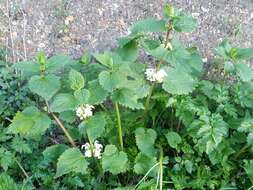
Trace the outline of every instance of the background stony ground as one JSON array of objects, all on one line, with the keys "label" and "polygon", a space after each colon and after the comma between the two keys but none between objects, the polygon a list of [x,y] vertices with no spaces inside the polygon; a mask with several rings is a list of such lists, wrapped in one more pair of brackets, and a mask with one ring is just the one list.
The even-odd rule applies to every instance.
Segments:
[{"label": "background stony ground", "polygon": [[253,46],[253,0],[150,0],[0,0],[0,46],[8,46],[10,54],[7,59],[14,61],[33,57],[38,50],[43,50],[49,55],[56,53],[62,52],[78,58],[84,51],[100,51],[110,48],[114,48],[118,37],[126,35],[129,27],[135,21],[147,17],[155,17],[160,18],[162,14],[162,8],[165,3],[170,3],[179,8],[185,10],[198,19],[199,27],[197,31],[191,34],[181,36],[186,45],[197,45],[205,58],[212,55],[212,50],[223,38],[227,37],[233,40],[237,44],[247,47]]}]

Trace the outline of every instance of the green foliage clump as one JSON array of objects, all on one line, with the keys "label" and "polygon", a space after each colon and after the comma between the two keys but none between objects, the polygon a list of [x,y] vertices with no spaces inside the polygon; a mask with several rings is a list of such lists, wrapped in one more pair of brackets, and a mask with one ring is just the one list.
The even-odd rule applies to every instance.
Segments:
[{"label": "green foliage clump", "polygon": [[[177,32],[192,32],[197,26],[197,21],[190,16],[167,5],[164,9],[164,19],[160,20],[149,18],[134,24],[129,35],[118,40],[118,47],[112,52],[96,53],[92,55],[85,53],[79,61],[64,55],[56,55],[48,59],[43,53],[39,53],[36,60],[20,62],[12,66],[28,81],[25,86],[37,101],[24,108],[19,106],[13,110],[18,110],[8,128],[4,122],[0,134],[0,141],[3,145],[0,149],[0,165],[3,172],[0,177],[0,188],[18,188],[20,184],[31,189],[55,189],[59,190],[72,189],[131,190],[178,189],[251,189],[253,184],[253,71],[246,62],[253,57],[253,48],[240,48],[232,46],[226,39],[216,48],[216,55],[211,66],[218,74],[218,78],[211,75],[205,76],[205,69],[200,55],[195,47],[186,47],[176,38]],[[143,64],[139,56],[141,50],[150,56],[153,64]]]}]

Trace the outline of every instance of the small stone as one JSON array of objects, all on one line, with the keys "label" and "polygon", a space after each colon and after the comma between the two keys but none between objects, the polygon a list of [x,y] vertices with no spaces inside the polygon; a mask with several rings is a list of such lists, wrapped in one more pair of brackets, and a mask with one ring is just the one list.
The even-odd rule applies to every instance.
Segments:
[{"label": "small stone", "polygon": [[202,6],[201,5],[201,10],[206,13],[210,10],[206,8]]},{"label": "small stone", "polygon": [[207,63],[208,59],[206,57],[201,60],[205,63]]},{"label": "small stone", "polygon": [[74,21],[74,17],[71,15],[66,17],[64,23],[65,21],[65,25],[69,25],[70,23]]},{"label": "small stone", "polygon": [[199,17],[200,13],[196,12],[191,14],[193,15],[192,16],[196,18]]}]

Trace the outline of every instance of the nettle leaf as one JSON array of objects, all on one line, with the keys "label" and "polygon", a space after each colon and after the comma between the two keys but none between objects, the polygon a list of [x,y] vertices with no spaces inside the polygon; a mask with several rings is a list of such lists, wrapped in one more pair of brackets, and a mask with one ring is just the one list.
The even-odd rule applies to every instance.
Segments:
[{"label": "nettle leaf", "polygon": [[88,89],[90,93],[89,102],[89,103],[95,105],[102,103],[105,101],[108,95],[108,91],[104,90],[101,85],[100,85],[98,80],[93,80],[88,83]]},{"label": "nettle leaf", "polygon": [[[140,174],[141,174],[145,175],[157,162],[157,158],[155,157],[151,157],[141,153],[138,153],[138,154],[135,160],[134,171],[135,173]],[[149,174],[149,176],[154,177],[157,175],[158,170],[158,166],[154,168],[153,169]]]},{"label": "nettle leaf", "polygon": [[10,166],[14,163],[14,157],[12,153],[3,147],[1,147],[0,150],[0,165],[6,172]]},{"label": "nettle leaf", "polygon": [[69,77],[71,88],[76,91],[77,90],[82,90],[80,89],[84,88],[85,82],[85,80],[81,73],[73,69],[71,69],[69,73]]},{"label": "nettle leaf", "polygon": [[76,99],[78,102],[78,104],[87,104],[89,101],[90,96],[90,92],[86,89],[82,89],[80,90],[76,90],[74,93],[74,95]]},{"label": "nettle leaf", "polygon": [[33,107],[29,107],[24,110],[25,111],[19,112],[17,113],[12,121],[12,122],[8,129],[8,132],[21,135],[28,138],[34,138],[36,139],[45,133],[46,130],[50,127],[51,123],[51,119],[45,114],[40,112],[37,108]]},{"label": "nettle leaf", "polygon": [[198,135],[200,139],[200,143],[204,145],[205,145],[206,150],[205,150],[207,154],[211,153],[221,142],[226,135],[227,137],[228,131],[228,127],[227,123],[223,121],[222,117],[218,115],[213,115],[208,122],[205,121],[205,124],[201,126],[199,130],[198,131]]},{"label": "nettle leaf", "polygon": [[38,63],[35,61],[21,61],[23,62],[18,62],[14,64],[13,65],[12,67],[21,71],[22,71],[25,76],[29,76],[37,74],[41,73],[40,72],[40,67],[39,63]]},{"label": "nettle leaf", "polygon": [[105,66],[109,68],[112,68],[113,66],[113,60],[110,54],[109,53],[105,53],[103,54],[95,54],[93,55],[98,62]]},{"label": "nettle leaf", "polygon": [[179,69],[175,69],[171,68],[167,71],[167,75],[165,78],[162,86],[164,90],[168,92],[169,93],[177,95],[188,94],[193,91],[196,85],[196,81],[193,77]]},{"label": "nettle leaf", "polygon": [[88,137],[94,140],[102,136],[105,130],[106,121],[104,115],[101,113],[96,113],[95,115],[91,117],[87,120],[83,122],[82,123],[80,126],[80,130],[84,130],[86,134],[87,132]]},{"label": "nettle leaf", "polygon": [[125,88],[121,89],[119,89],[113,92],[112,97],[112,101],[115,102],[116,102],[126,107],[128,107],[132,109],[143,109],[144,107],[142,103],[138,102],[138,98],[132,90]]},{"label": "nettle leaf", "polygon": [[239,83],[238,85],[238,89],[237,93],[238,93],[237,95],[241,105],[244,107],[253,108],[253,82],[242,82],[244,83]]},{"label": "nettle leaf", "polygon": [[29,87],[32,92],[37,94],[42,97],[46,100],[48,101],[49,100],[53,97],[60,88],[60,81],[59,77],[58,77],[54,75],[47,75],[45,76],[34,76],[30,79],[29,83]]},{"label": "nettle leaf", "polygon": [[136,143],[138,147],[142,153],[148,156],[155,156],[156,152],[155,147],[154,149],[154,144],[157,137],[156,131],[152,129],[149,129],[139,128],[135,130],[135,133]]},{"label": "nettle leaf", "polygon": [[253,160],[244,160],[244,169],[248,175],[249,178],[252,183],[253,183]]},{"label": "nettle leaf", "polygon": [[62,69],[68,65],[70,65],[74,63],[75,61],[70,57],[63,54],[58,54],[53,56],[48,59],[46,65],[46,69],[47,71],[52,73],[58,71]]},{"label": "nettle leaf", "polygon": [[57,164],[57,169],[56,173],[55,178],[57,178],[63,175],[67,174],[71,172],[76,173],[86,174],[88,173],[87,168],[88,170],[88,163],[85,159],[84,155],[76,148],[70,148],[63,152],[63,153],[59,158]]},{"label": "nettle leaf", "polygon": [[124,61],[128,61],[132,62],[136,61],[136,60],[138,57],[139,51],[138,46],[138,42],[135,40],[133,40],[131,41],[122,47],[117,49],[117,52],[121,57]]},{"label": "nettle leaf", "polygon": [[122,151],[118,151],[115,145],[107,145],[102,156],[102,167],[105,173],[107,171],[115,175],[126,171],[127,169],[128,158],[126,153]]},{"label": "nettle leaf", "polygon": [[169,132],[165,135],[168,142],[171,147],[177,149],[178,147],[178,143],[179,145],[182,141],[182,139],[178,133],[172,131],[170,132]]},{"label": "nettle leaf", "polygon": [[157,20],[153,18],[149,18],[137,22],[132,26],[131,31],[131,32],[135,34],[137,33],[156,32],[163,32],[167,30],[166,26],[166,22],[163,20]]},{"label": "nettle leaf", "polygon": [[235,68],[238,74],[242,81],[247,82],[247,81],[251,81],[253,78],[253,70],[251,70],[251,68],[245,63],[237,63],[239,64],[235,64]]},{"label": "nettle leaf", "polygon": [[247,60],[252,58],[253,56],[253,48],[237,48],[237,50],[236,57],[234,57],[238,60]]},{"label": "nettle leaf", "polygon": [[23,153],[32,153],[32,151],[28,144],[23,140],[19,137],[17,135],[13,140],[11,144],[12,150],[13,148],[16,152]]},{"label": "nettle leaf", "polygon": [[78,103],[77,99],[72,95],[67,93],[60,93],[62,94],[57,94],[54,99],[51,105],[50,106],[50,111],[55,112],[61,112],[75,110],[76,106],[77,108]]},{"label": "nettle leaf", "polygon": [[173,26],[176,31],[181,32],[190,32],[194,31],[197,27],[197,20],[194,18],[190,16],[183,15],[181,16],[180,14],[180,16],[173,18]]},{"label": "nettle leaf", "polygon": [[53,145],[46,148],[42,153],[45,159],[49,161],[54,161],[59,158],[60,155],[67,149],[68,149],[68,146],[67,146],[63,144],[55,144],[57,145]]},{"label": "nettle leaf", "polygon": [[[22,189],[26,190],[26,188],[23,185],[22,187],[17,185],[13,179],[8,175],[5,173],[1,173],[0,176],[0,190],[19,190],[21,189],[24,190]],[[27,190],[29,189],[27,187],[27,189]]]},{"label": "nettle leaf", "polygon": [[114,72],[102,71],[99,75],[99,82],[102,87],[109,92],[111,92],[115,89],[121,87],[124,82],[126,79],[124,74],[120,72]]}]

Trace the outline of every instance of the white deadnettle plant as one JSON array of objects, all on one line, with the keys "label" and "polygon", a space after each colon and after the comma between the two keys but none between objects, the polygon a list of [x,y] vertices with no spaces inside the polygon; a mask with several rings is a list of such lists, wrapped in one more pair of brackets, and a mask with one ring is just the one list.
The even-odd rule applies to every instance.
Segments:
[{"label": "white deadnettle plant", "polygon": [[92,116],[93,114],[92,109],[93,111],[94,107],[93,105],[85,104],[80,106],[76,109],[76,114],[80,119],[81,120],[87,119],[87,118]]},{"label": "white deadnettle plant", "polygon": [[84,153],[85,157],[92,157],[92,155],[97,158],[100,159],[101,159],[101,152],[103,148],[103,146],[104,145],[100,144],[96,139],[93,145],[92,145],[89,143],[88,142],[81,146],[81,149],[84,149],[85,151]]},{"label": "white deadnettle plant", "polygon": [[149,80],[151,82],[155,82],[162,83],[164,79],[167,75],[167,74],[164,69],[161,69],[157,71],[156,69],[152,68],[147,68],[145,72],[147,80]]}]

